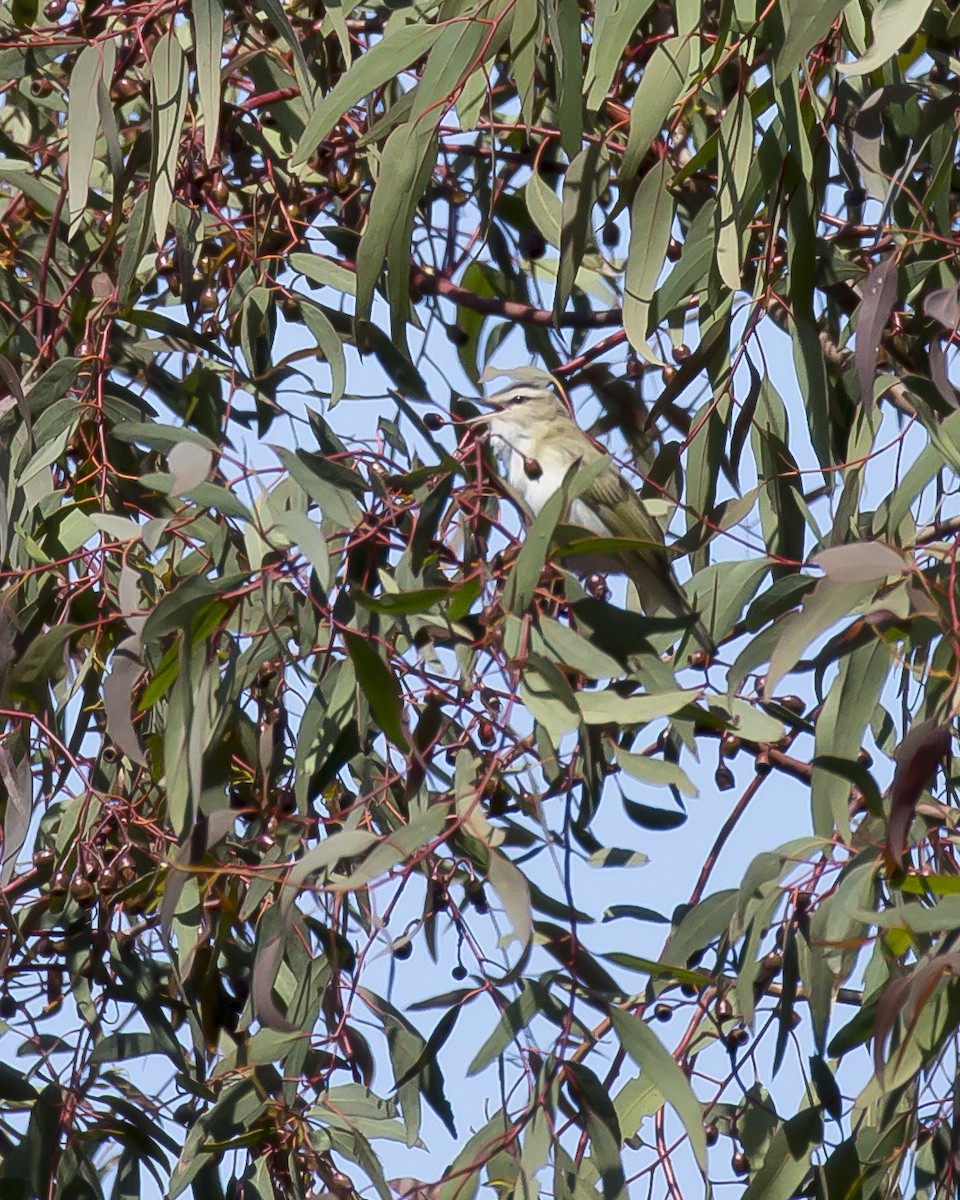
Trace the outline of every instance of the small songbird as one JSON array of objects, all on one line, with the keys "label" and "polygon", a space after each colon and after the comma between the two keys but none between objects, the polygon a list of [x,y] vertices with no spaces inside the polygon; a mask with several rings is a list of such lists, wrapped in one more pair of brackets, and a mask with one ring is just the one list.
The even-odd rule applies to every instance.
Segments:
[{"label": "small songbird", "polygon": [[[504,480],[531,516],[535,518],[577,464],[586,469],[607,460],[585,490],[571,501],[565,520],[595,535],[649,542],[649,548],[621,551],[605,557],[575,563],[579,571],[603,570],[627,574],[634,584],[645,612],[651,616],[663,608],[673,615],[689,617],[693,611],[673,575],[663,544],[663,534],[655,519],[647,512],[634,488],[623,477],[612,459],[586,436],[573,419],[562,401],[547,387],[519,382],[480,402],[493,410],[471,419],[466,423],[487,428],[490,446],[500,464]],[[710,640],[698,622],[693,631],[706,650],[710,648]]]}]

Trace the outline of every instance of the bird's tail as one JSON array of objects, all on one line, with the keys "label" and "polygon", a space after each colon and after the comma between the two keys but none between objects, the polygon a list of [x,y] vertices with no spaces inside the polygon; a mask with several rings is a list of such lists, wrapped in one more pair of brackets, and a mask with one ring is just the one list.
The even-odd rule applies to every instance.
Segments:
[{"label": "bird's tail", "polygon": [[715,643],[676,580],[666,556],[657,555],[655,559],[644,555],[630,555],[628,574],[637,590],[642,608],[648,616],[654,616],[662,609],[675,616],[686,619],[695,618],[690,629],[701,648],[710,656],[716,651]]}]

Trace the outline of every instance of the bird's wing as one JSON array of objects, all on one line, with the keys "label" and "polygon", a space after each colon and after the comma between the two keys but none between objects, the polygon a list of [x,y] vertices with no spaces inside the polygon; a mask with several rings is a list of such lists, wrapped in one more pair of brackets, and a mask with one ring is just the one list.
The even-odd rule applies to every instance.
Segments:
[{"label": "bird's wing", "polygon": [[663,543],[662,531],[656,521],[645,508],[636,492],[611,462],[587,488],[582,497],[583,501],[596,512],[612,536],[646,540],[658,545]]},{"label": "bird's wing", "polygon": [[[636,587],[645,612],[652,614],[664,609],[678,616],[687,617],[692,613],[689,601],[676,581],[665,549],[662,529],[643,504],[637,492],[621,474],[608,455],[591,445],[584,447],[581,463],[583,467],[590,467],[601,457],[607,460],[607,468],[601,469],[579,498],[596,515],[612,537],[631,538],[648,542],[650,547],[617,555]],[[709,653],[714,645],[701,622],[697,621],[692,629],[696,639]]]}]

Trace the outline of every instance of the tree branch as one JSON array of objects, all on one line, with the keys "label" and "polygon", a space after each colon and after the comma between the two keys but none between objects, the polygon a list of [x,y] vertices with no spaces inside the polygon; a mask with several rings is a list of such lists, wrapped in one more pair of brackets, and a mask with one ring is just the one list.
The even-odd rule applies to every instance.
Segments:
[{"label": "tree branch", "polygon": [[[424,295],[439,295],[465,308],[481,314],[502,316],[522,324],[556,328],[596,329],[622,325],[623,316],[621,308],[615,308],[586,313],[566,313],[556,319],[551,311],[537,308],[511,300],[482,297],[442,276],[430,274],[418,268],[412,268],[411,281],[413,287]],[[338,264],[352,269],[352,265],[345,262]]]}]

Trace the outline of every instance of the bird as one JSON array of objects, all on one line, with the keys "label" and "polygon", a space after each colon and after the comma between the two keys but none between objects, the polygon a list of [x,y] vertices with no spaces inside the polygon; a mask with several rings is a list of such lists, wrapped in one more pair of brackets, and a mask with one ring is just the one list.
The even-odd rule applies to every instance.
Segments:
[{"label": "bird", "polygon": [[[635,585],[643,610],[651,616],[664,609],[675,616],[690,618],[695,615],[673,574],[665,549],[662,530],[609,455],[581,430],[561,399],[547,387],[529,383],[516,383],[479,402],[492,411],[465,420],[464,424],[486,429],[489,444],[506,483],[530,518],[535,518],[577,466],[598,471],[586,488],[569,503],[566,521],[596,536],[642,541],[650,544],[642,548],[574,559],[572,565],[583,574],[603,571],[626,574]],[[713,644],[699,620],[692,631],[708,652]]]}]

